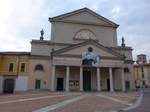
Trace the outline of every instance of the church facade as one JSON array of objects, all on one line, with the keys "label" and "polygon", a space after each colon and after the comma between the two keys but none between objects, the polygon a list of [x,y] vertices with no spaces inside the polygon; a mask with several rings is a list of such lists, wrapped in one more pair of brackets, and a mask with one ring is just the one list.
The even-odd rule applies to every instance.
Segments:
[{"label": "church facade", "polygon": [[42,89],[48,89],[52,91],[112,91],[124,91],[134,89],[133,64],[132,51],[132,47],[127,47],[124,43],[124,39],[122,39],[122,45],[118,47],[117,40],[117,29],[119,25],[105,18],[91,10],[87,8],[83,8],[75,11],[54,17],[49,19],[51,26],[51,40],[44,40],[43,37],[44,32],[42,30],[40,40],[31,40],[31,51],[29,73],[28,88],[29,90]]}]

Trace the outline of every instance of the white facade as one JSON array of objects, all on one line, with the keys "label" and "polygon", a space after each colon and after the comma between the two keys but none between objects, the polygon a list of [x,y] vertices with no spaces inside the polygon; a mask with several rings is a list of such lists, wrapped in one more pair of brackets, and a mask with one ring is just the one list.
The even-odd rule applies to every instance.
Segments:
[{"label": "white facade", "polygon": [[16,78],[15,83],[15,91],[26,91],[28,88],[28,76],[18,76],[20,77]]}]

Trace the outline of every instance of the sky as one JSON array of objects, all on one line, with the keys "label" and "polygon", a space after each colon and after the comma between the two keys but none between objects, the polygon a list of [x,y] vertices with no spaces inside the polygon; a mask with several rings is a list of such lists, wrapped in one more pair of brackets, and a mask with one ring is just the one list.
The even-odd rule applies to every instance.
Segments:
[{"label": "sky", "polygon": [[82,8],[86,7],[111,20],[120,25],[117,31],[118,35],[118,45],[120,45],[122,36],[125,38],[125,42],[127,46],[131,46],[133,49],[133,56],[136,60],[136,55],[140,54],[144,54],[148,55],[148,59],[150,59],[150,18],[150,0],[0,0],[0,51],[30,51],[31,47],[30,43],[32,39],[39,39],[40,35],[40,29],[44,29],[45,33],[44,38],[48,40],[50,39],[51,28],[51,24],[49,23],[48,18],[62,14]]}]

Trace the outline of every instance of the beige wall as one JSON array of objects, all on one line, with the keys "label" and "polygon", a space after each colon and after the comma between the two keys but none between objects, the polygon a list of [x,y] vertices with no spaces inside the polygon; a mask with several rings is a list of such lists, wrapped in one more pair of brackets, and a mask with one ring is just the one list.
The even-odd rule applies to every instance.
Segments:
[{"label": "beige wall", "polygon": [[[134,68],[134,79],[136,80],[137,84],[138,85],[142,86],[143,85],[143,81],[145,81],[146,85],[150,86],[150,73],[149,75],[150,71],[150,66],[145,66],[143,63],[143,65],[138,65],[140,66],[135,65]],[[142,66],[143,66],[143,74],[142,72]],[[144,77],[142,77],[142,73],[143,75],[144,73]]]},{"label": "beige wall", "polygon": [[51,36],[51,40],[54,42],[68,43],[72,43],[83,42],[81,41],[77,41],[73,40],[74,37],[77,32],[83,29],[87,29],[93,32],[96,36],[99,41],[102,45],[107,46],[116,47],[117,45],[117,40],[116,29],[111,27],[107,27],[92,25],[88,25],[76,24],[68,23],[56,22],[52,22]]},{"label": "beige wall", "polygon": [[[30,72],[28,87],[29,90],[34,90],[35,88],[35,81],[36,79],[41,80],[41,89],[50,89],[51,85],[50,87],[51,77],[51,62],[50,60],[32,59],[30,61],[29,74]],[[34,69],[37,64],[39,64],[43,65],[44,69],[44,71],[35,71]],[[46,84],[43,83],[46,82]]]},{"label": "beige wall", "polygon": [[118,50],[114,50],[121,54],[125,55],[126,56],[126,60],[133,60],[132,51],[133,50],[124,50],[123,47],[120,51],[120,49]]},{"label": "beige wall", "polygon": [[115,70],[114,68],[114,89],[117,90],[122,90],[122,82],[121,73],[121,69],[120,68],[116,68]]},{"label": "beige wall", "polygon": [[147,66],[147,77],[146,75],[148,85],[150,85],[150,66]]},{"label": "beige wall", "polygon": [[70,86],[70,90],[73,91],[79,91],[80,89],[79,90],[80,80],[80,68],[78,67],[71,67],[70,70],[70,80],[74,81],[78,81],[79,83],[79,85],[74,86]]},{"label": "beige wall", "polygon": [[[50,54],[52,51],[52,49],[55,50],[61,49],[66,47],[69,45],[61,44],[51,43],[51,41],[47,40],[48,41],[44,41],[44,45],[42,41],[42,44],[40,43],[41,41],[40,40],[35,40],[39,42],[35,42],[31,44],[31,55],[37,55],[46,56],[50,56]],[[48,43],[50,44],[47,44]]]},{"label": "beige wall", "polygon": [[137,83],[137,87],[139,85],[142,85],[142,73],[141,68],[137,67],[134,67],[134,78]]},{"label": "beige wall", "polygon": [[149,75],[150,71],[150,66],[145,66],[144,69],[144,80],[145,80],[147,85],[150,85],[150,73]]},{"label": "beige wall", "polygon": [[101,89],[103,90],[107,90],[107,80],[109,77],[109,73],[108,69],[101,69]]},{"label": "beige wall", "polygon": [[34,55],[39,55],[46,56],[50,56],[50,54],[51,50],[49,45],[37,44],[32,44],[31,49],[31,54]]}]

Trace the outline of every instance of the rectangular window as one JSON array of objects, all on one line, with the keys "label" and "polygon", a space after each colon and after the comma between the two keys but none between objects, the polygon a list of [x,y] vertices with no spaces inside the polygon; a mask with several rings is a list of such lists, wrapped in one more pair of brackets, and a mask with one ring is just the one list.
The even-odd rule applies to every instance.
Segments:
[{"label": "rectangular window", "polygon": [[13,72],[14,66],[13,62],[12,64],[11,62],[9,65],[9,72]]},{"label": "rectangular window", "polygon": [[25,63],[21,63],[21,67],[20,70],[21,72],[25,72]]}]

